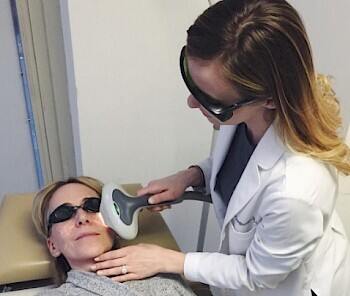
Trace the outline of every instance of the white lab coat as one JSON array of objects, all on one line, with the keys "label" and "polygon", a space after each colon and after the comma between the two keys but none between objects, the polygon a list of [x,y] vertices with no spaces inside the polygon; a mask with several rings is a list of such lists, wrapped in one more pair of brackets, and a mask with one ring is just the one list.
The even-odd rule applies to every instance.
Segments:
[{"label": "white lab coat", "polygon": [[311,289],[319,296],[350,296],[350,256],[349,245],[342,225],[334,209],[337,193],[337,177],[334,169],[312,158],[292,152],[281,142],[273,125],[271,125],[255,149],[230,200],[227,210],[222,200],[214,190],[217,174],[225,158],[235,131],[236,126],[221,126],[212,158],[208,159],[200,165],[205,177],[206,189],[211,194],[216,215],[222,230],[218,253],[187,253],[185,259],[184,272],[187,279],[206,283],[212,286],[213,295],[257,296],[311,296]]}]

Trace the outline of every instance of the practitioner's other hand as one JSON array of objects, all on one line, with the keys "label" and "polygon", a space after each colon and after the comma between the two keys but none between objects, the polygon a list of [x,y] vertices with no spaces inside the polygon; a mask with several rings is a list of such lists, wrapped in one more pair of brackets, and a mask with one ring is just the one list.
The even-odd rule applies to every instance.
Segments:
[{"label": "practitioner's other hand", "polygon": [[174,273],[183,273],[183,269],[185,256],[183,253],[160,247],[155,245],[147,244],[140,244],[132,246],[128,246],[120,249],[107,252],[95,258],[95,264],[92,268],[97,274],[110,277],[115,281],[122,282],[141,279],[149,277],[161,272]]},{"label": "practitioner's other hand", "polygon": [[[149,203],[153,204],[157,204],[161,202],[176,200],[178,198],[183,195],[187,187],[191,186],[191,179],[192,170],[184,170],[172,175],[156,180],[149,182],[148,185],[139,190],[137,194],[138,196],[142,196],[147,194],[152,196],[149,199]],[[167,205],[160,205],[155,207],[150,208],[151,211],[161,211],[171,206]]]}]

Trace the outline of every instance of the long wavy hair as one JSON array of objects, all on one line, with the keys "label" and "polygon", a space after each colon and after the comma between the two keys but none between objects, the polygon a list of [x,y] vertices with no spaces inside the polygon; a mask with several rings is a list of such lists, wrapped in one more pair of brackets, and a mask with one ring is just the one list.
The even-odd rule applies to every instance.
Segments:
[{"label": "long wavy hair", "polygon": [[208,60],[218,59],[222,63],[225,76],[244,98],[273,98],[277,113],[275,123],[281,138],[291,149],[297,152],[309,155],[333,166],[346,175],[350,174],[350,150],[338,133],[341,126],[338,101],[329,83],[328,77],[315,74],[310,44],[302,21],[296,10],[284,0],[226,0],[217,3],[202,13],[188,30],[187,45],[187,54],[192,57]]}]

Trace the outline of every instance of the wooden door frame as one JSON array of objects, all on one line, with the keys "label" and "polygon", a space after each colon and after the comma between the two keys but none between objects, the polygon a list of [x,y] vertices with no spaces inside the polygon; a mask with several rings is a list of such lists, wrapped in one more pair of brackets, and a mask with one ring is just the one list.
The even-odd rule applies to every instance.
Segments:
[{"label": "wooden door frame", "polygon": [[17,8],[22,41],[25,57],[32,103],[43,174],[46,183],[77,175],[77,166],[76,155],[79,149],[73,135],[73,125],[67,75],[67,71],[60,5],[60,1],[52,0],[15,0]]}]

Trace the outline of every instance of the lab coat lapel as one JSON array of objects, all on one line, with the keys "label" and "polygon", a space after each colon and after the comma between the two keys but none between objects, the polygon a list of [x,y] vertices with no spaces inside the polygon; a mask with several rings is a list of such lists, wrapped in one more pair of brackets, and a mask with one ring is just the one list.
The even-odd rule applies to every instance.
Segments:
[{"label": "lab coat lapel", "polygon": [[225,159],[236,129],[236,126],[232,126],[226,125],[228,126],[221,126],[213,153],[213,157],[212,172],[211,177],[210,184],[212,199],[218,221],[220,226],[222,226],[224,219],[224,215],[226,211],[226,206],[221,199],[214,190],[216,182],[216,178],[219,171]]},{"label": "lab coat lapel", "polygon": [[254,195],[257,191],[260,185],[260,174],[257,162],[254,156],[252,155],[242,175],[238,184],[237,185],[235,190],[232,195],[227,209],[226,214],[224,221],[224,229],[228,222],[232,220],[235,215],[245,206]]},{"label": "lab coat lapel", "polygon": [[216,148],[214,152],[213,161],[212,175],[214,178],[213,177],[211,182],[215,184],[216,180],[216,176],[218,172],[221,167],[224,160],[226,156],[232,140],[235,132],[236,130],[236,126],[221,126],[217,141]]},{"label": "lab coat lapel", "polygon": [[243,207],[247,204],[262,185],[263,185],[260,176],[261,170],[265,169],[266,170],[272,168],[273,166],[282,155],[285,150],[284,146],[278,136],[273,125],[273,123],[265,133],[255,149],[245,169],[235,190],[232,195],[227,209],[225,219],[224,217],[223,229]]}]

